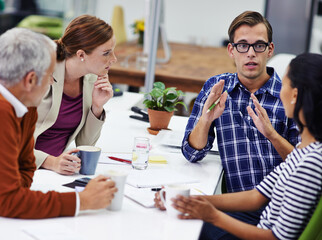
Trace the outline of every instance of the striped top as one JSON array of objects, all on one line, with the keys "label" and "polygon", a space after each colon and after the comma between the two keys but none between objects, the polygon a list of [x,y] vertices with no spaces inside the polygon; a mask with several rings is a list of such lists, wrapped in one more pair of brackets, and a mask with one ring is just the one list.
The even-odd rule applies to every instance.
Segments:
[{"label": "striped top", "polygon": [[281,239],[297,239],[309,221],[316,207],[321,196],[322,180],[322,142],[315,142],[302,149],[295,148],[288,156],[286,160],[274,169],[256,188],[262,195],[271,200],[262,213],[260,220],[257,226],[264,229],[271,229],[276,238]]}]

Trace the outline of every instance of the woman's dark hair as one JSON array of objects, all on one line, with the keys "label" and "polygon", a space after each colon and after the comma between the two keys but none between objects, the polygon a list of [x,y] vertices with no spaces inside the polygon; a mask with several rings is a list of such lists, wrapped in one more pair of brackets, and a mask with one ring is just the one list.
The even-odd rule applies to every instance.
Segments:
[{"label": "woman's dark hair", "polygon": [[63,35],[60,39],[56,40],[57,46],[57,60],[60,61],[67,59],[75,55],[77,51],[81,49],[85,51],[86,54],[89,54],[97,47],[111,39],[113,35],[113,31],[110,25],[104,21],[94,16],[86,15],[81,15],[73,20],[67,27]]},{"label": "woman's dark hair", "polygon": [[319,141],[322,141],[322,55],[318,54],[309,53],[305,53],[299,55],[291,61],[287,75],[291,82],[291,86],[298,89],[298,93],[297,100],[295,105],[294,114],[294,119],[298,125],[301,133],[303,130],[304,124],[300,121],[299,116],[299,111],[302,109],[305,121],[305,125],[313,136]]}]

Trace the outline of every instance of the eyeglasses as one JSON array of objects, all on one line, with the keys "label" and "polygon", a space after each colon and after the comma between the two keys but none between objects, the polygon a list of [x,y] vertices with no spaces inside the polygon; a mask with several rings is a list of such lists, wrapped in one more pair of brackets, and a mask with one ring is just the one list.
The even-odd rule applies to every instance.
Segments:
[{"label": "eyeglasses", "polygon": [[232,43],[232,46],[236,48],[236,50],[240,53],[244,53],[248,52],[250,47],[253,47],[254,51],[258,53],[264,52],[269,44],[271,43],[267,42],[268,43],[263,42],[265,43],[256,43],[252,44],[244,43]]}]

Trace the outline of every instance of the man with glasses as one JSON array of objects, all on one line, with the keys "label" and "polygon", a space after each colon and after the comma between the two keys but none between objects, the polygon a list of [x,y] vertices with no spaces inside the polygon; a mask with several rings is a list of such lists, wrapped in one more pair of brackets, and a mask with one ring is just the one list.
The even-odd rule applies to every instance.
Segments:
[{"label": "man with glasses", "polygon": [[232,46],[236,48],[236,50],[240,53],[244,53],[248,52],[250,47],[253,47],[254,51],[258,53],[260,53],[265,52],[266,48],[271,44],[268,42],[257,42],[253,44],[245,43],[231,43]]},{"label": "man with glasses", "polygon": [[[226,73],[212,77],[204,85],[196,100],[187,125],[182,145],[182,151],[185,157],[191,162],[196,162],[203,159],[211,148],[216,136],[214,130],[216,128],[218,146],[224,171],[224,179],[228,192],[238,192],[252,189],[285,158],[299,140],[297,127],[294,122],[286,117],[279,95],[281,87],[281,81],[273,68],[266,67],[267,61],[273,54],[274,46],[272,39],[272,28],[268,21],[260,14],[256,12],[247,11],[236,17],[231,24],[228,31],[230,42],[227,47],[230,57],[234,59],[237,69],[237,73]],[[241,213],[237,216],[232,213],[234,217],[249,223],[257,224],[262,209],[254,213]],[[208,109],[217,102],[215,108]],[[207,230],[207,223],[203,227]],[[207,238],[202,235],[202,240]],[[208,232],[204,229],[203,233]]]}]

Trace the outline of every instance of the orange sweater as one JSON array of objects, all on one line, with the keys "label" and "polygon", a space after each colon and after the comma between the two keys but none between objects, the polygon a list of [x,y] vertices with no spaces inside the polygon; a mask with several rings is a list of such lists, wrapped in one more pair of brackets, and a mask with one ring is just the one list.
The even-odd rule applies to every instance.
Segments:
[{"label": "orange sweater", "polygon": [[0,185],[0,216],[18,218],[45,218],[61,216],[72,216],[75,214],[76,202],[76,196],[74,192],[66,193],[60,193],[52,191],[45,194],[39,191],[32,191],[29,189],[31,185],[35,169],[36,171],[35,158],[33,152],[34,142],[33,135],[37,118],[37,113],[36,108],[29,108],[27,113],[21,118],[18,118],[12,105],[0,94]]}]

